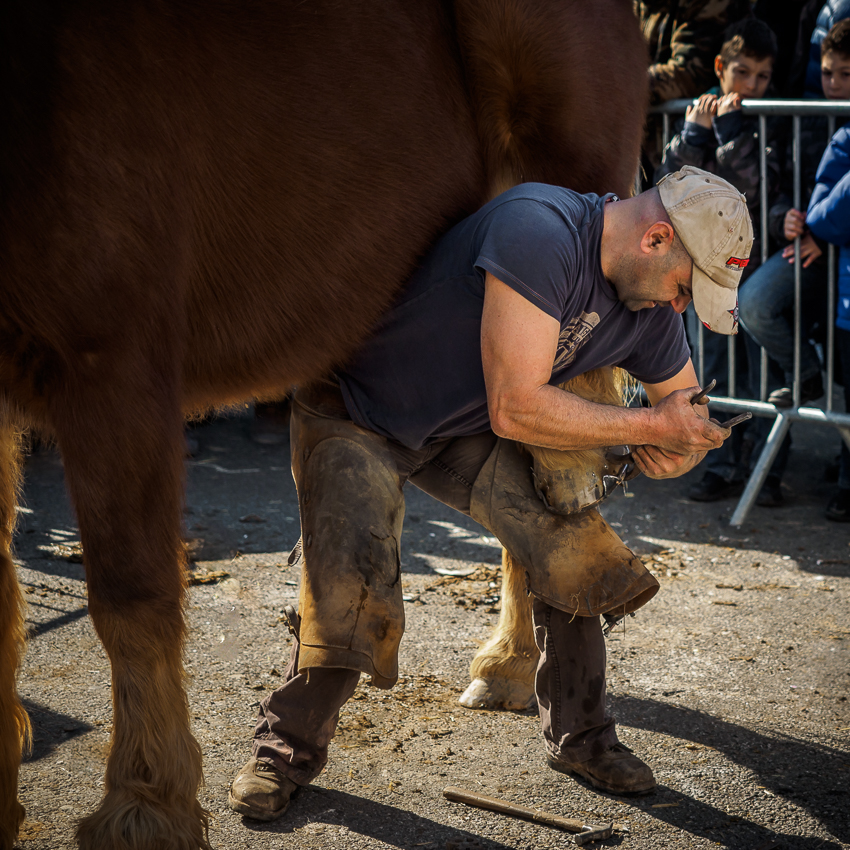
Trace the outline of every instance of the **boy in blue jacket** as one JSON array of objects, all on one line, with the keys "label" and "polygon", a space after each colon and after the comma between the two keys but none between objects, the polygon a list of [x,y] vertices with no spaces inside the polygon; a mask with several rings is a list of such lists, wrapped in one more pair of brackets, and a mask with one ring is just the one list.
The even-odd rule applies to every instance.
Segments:
[{"label": "boy in blue jacket", "polygon": [[[838,306],[836,322],[836,340],[838,355],[843,365],[845,408],[850,413],[850,126],[844,126],[834,134],[823,156],[816,175],[817,182],[809,203],[806,222],[813,234],[828,242],[840,246],[838,280]],[[842,522],[850,522],[850,450],[843,440],[839,472],[838,489],[824,512],[827,519]]]}]

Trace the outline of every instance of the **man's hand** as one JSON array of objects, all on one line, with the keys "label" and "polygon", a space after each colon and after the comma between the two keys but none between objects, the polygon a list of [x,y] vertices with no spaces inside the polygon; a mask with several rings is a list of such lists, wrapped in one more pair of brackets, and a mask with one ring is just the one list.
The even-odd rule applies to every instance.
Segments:
[{"label": "man's hand", "polygon": [[663,479],[681,476],[697,465],[704,456],[704,453],[685,455],[661,449],[654,446],[638,446],[632,448],[631,453],[638,468],[648,477],[652,479]]},{"label": "man's hand", "polygon": [[709,129],[712,127],[712,117],[717,113],[717,96],[709,94],[704,94],[693,104],[686,111],[685,118],[686,120],[700,125]]},{"label": "man's hand", "polygon": [[805,213],[791,207],[786,214],[784,220],[784,236],[788,241],[792,241],[799,236],[802,236],[805,230]]},{"label": "man's hand", "polygon": [[[807,268],[822,255],[822,251],[816,242],[811,232],[807,232],[800,240],[800,256],[803,267]],[[782,256],[788,259],[789,264],[794,262],[794,244],[784,247]]]},{"label": "man's hand", "polygon": [[716,106],[716,115],[720,116],[731,112],[740,110],[742,99],[740,94],[733,92],[717,97]]},{"label": "man's hand", "polygon": [[658,434],[653,445],[666,452],[678,455],[688,455],[718,448],[731,433],[729,429],[720,428],[717,424],[709,420],[699,408],[707,403],[706,399],[694,406],[690,400],[701,388],[695,387],[675,391],[662,398],[653,408]]},{"label": "man's hand", "polygon": [[653,407],[651,412],[655,418],[655,437],[652,445],[635,446],[632,450],[638,468],[650,478],[659,479],[681,476],[697,465],[708,451],[721,445],[732,432],[707,419],[707,397],[703,397],[698,403],[692,405],[691,400],[699,391],[699,387],[686,385],[697,380],[693,365],[689,362],[677,376],[661,384],[644,384],[647,395]]}]

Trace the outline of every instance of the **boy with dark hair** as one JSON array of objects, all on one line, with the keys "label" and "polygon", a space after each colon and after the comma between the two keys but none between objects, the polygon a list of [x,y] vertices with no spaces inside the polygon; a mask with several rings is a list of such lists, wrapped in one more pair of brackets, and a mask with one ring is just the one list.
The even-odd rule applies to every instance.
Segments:
[{"label": "boy with dark hair", "polygon": [[[816,236],[840,247],[838,281],[838,306],[835,329],[837,353],[843,367],[845,408],[850,413],[850,128],[844,126],[834,134],[820,163],[806,218],[807,225]],[[822,43],[822,72],[824,89],[850,89],[850,19],[845,19],[834,26]],[[838,489],[826,508],[825,518],[835,521],[850,522],[850,448],[842,441],[838,485]]]},{"label": "boy with dark hair", "polygon": [[770,58],[771,62],[770,68],[765,73],[765,88],[771,77],[773,65],[776,59],[778,48],[775,34],[767,24],[755,17],[748,17],[731,25],[724,34],[724,42],[714,64],[715,73],[719,78],[723,68],[729,68],[731,63],[743,56],[758,61]]},{"label": "boy with dark hair", "polygon": [[[671,99],[697,96],[712,81],[712,61],[722,41],[725,29],[729,24],[746,16],[750,9],[750,0],[635,0],[634,9],[649,52],[648,80],[651,106]],[[648,177],[659,166],[663,148],[660,116],[649,116],[643,154]]]},{"label": "boy with dark hair", "polygon": [[836,23],[824,38],[821,44],[821,82],[825,95],[831,99],[846,99],[850,85],[850,17]]},{"label": "boy with dark hair", "polygon": [[[747,290],[741,293],[740,319],[747,330],[785,370],[790,385],[769,394],[768,401],[781,408],[791,407],[794,401],[790,381],[793,372],[794,330],[787,313],[794,305],[794,240],[799,236],[802,267],[803,316],[804,337],[812,325],[825,319],[827,272],[823,249],[807,226],[805,210],[816,182],[816,172],[828,140],[826,117],[812,116],[801,119],[801,179],[803,210],[793,207],[793,176],[789,154],[781,193],[769,213],[771,235],[788,243],[782,251],[776,254],[751,278]],[[850,100],[850,24],[846,19],[834,25],[821,43],[821,78],[824,95],[830,100]],[[821,364],[814,346],[804,338],[801,350],[801,403],[805,404],[823,396]]]},{"label": "boy with dark hair", "polygon": [[[761,197],[759,190],[760,177],[758,119],[741,112],[741,100],[763,98],[769,86],[777,50],[776,37],[768,25],[752,16],[731,24],[726,30],[720,52],[714,57],[714,72],[719,84],[705,93],[687,110],[683,126],[666,147],[662,164],[656,173],[656,179],[685,165],[691,165],[719,174],[745,195],[753,221],[758,223]],[[698,501],[712,501],[741,493],[748,473],[744,444],[746,429],[739,429],[724,446],[710,454],[701,480],[690,488],[689,497]],[[718,381],[717,395],[728,395],[728,350],[726,341],[709,334],[703,340],[703,372],[707,379],[714,378]],[[747,366],[748,356],[757,364],[757,346],[740,334],[736,341],[736,395],[752,398]],[[780,169],[775,145],[769,145],[767,152],[769,197],[778,190]],[[761,259],[760,234],[756,227],[755,243],[741,285],[758,265]]]},{"label": "boy with dark hair", "polygon": [[[741,113],[741,100],[763,98],[768,88],[777,51],[776,36],[764,22],[750,16],[727,28],[721,49],[714,61],[714,71],[719,83],[701,96],[686,112],[684,126],[666,147],[662,164],[656,173],[657,180],[687,164],[717,173],[746,195],[752,219],[757,222],[760,202],[759,187],[758,119]],[[779,163],[775,151],[769,147],[768,162],[770,189],[778,187]],[[750,270],[760,260],[758,233],[750,261]]]}]

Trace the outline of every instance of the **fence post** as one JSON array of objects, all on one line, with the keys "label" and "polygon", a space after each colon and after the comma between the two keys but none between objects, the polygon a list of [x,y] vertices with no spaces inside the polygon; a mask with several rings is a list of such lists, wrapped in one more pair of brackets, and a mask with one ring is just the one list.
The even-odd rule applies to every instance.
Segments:
[{"label": "fence post", "polygon": [[[827,326],[826,357],[826,367],[827,377],[825,390],[826,394],[826,411],[832,411],[833,407],[834,377],[834,345],[836,301],[836,263],[835,248],[834,244],[829,244],[827,254],[828,274],[827,301]],[[835,116],[831,115],[828,118],[828,131],[830,140],[835,133]],[[850,376],[845,376],[844,381],[850,380]]]},{"label": "fence post", "polygon": [[[761,264],[766,263],[769,255],[768,208],[769,201],[768,188],[767,147],[767,117],[761,113],[758,117],[759,129],[760,206]],[[765,348],[761,346],[760,351],[759,378],[759,401],[766,401],[768,391],[767,387],[768,379],[768,356]],[[752,392],[757,388],[751,387]]]},{"label": "fence post", "polygon": [[730,520],[730,525],[738,527],[744,522],[762,487],[774,460],[790,427],[791,420],[779,413],[776,418],[770,431],[763,450],[749,479],[742,495]]}]

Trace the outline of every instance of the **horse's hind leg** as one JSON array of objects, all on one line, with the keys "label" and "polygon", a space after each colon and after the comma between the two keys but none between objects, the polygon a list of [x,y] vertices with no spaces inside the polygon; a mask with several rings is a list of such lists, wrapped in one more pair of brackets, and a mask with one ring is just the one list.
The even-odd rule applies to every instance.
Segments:
[{"label": "horse's hind leg", "polygon": [[182,424],[175,389],[167,387],[167,366],[157,370],[133,357],[130,362],[103,363],[84,379],[69,378],[61,398],[51,401],[53,422],[64,461],[67,483],[79,518],[92,620],[112,663],[113,737],[105,775],[105,796],[98,810],[80,823],[76,837],[84,850],[208,850],[207,816],[195,798],[202,779],[201,752],[190,731],[182,662],[185,631],[183,612],[185,581],[180,554],[180,516],[182,492]]},{"label": "horse's hind leg", "polygon": [[24,605],[10,551],[15,515],[18,475],[18,439],[12,424],[6,417],[0,401],[0,850],[11,850],[25,812],[17,799],[17,783],[23,743],[29,738],[30,730],[29,720],[18,697],[15,680],[24,645],[23,611]]},{"label": "horse's hind leg", "polygon": [[503,550],[503,567],[501,609],[499,621],[491,637],[477,652],[470,666],[471,683],[459,700],[462,705],[470,708],[509,709],[524,709],[534,704],[533,682],[539,654],[534,641],[531,613],[531,601],[526,591],[525,572],[511,557],[507,550]]}]

